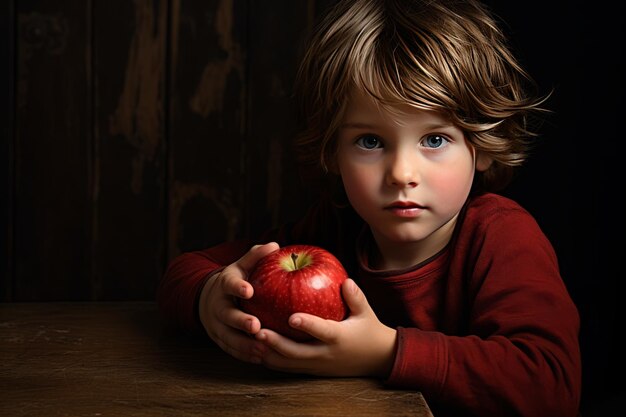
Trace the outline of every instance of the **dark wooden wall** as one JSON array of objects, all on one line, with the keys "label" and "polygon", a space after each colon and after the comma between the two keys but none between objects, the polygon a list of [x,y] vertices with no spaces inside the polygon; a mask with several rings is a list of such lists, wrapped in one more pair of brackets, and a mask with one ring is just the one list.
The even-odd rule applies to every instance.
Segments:
[{"label": "dark wooden wall", "polygon": [[[174,255],[253,233],[295,217],[308,202],[299,184],[289,145],[295,127],[290,96],[293,79],[307,33],[332,0],[110,0],[8,0],[0,4],[0,301],[151,299],[166,264]],[[548,105],[555,113],[544,128],[544,142],[507,192],[533,213],[557,250],[566,284],[580,310],[585,389],[588,415],[594,415],[594,402],[611,402],[625,390],[612,379],[624,374],[624,357],[616,341],[623,330],[621,281],[624,246],[624,72],[624,24],[616,2],[548,1],[506,2],[487,1],[506,22],[514,49],[544,91],[555,88]]]},{"label": "dark wooden wall", "polygon": [[291,87],[304,40],[325,3],[321,1],[252,1],[234,0],[190,1],[171,0],[101,1],[71,1],[27,0],[2,3],[3,59],[9,57],[2,99],[10,114],[3,114],[4,138],[2,142],[2,253],[0,300],[69,300],[151,299],[166,262],[177,254],[255,232],[292,216],[306,202],[298,196],[298,180],[288,146],[294,127]]}]

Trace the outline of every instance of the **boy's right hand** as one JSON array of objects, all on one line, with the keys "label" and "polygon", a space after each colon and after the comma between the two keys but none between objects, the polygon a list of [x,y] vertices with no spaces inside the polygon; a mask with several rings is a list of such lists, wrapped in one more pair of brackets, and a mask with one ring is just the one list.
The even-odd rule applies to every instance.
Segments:
[{"label": "boy's right hand", "polygon": [[199,302],[199,314],[202,324],[210,337],[226,352],[238,359],[254,363],[260,363],[261,354],[266,350],[262,343],[249,336],[258,333],[261,327],[260,321],[255,317],[240,310],[234,298],[249,299],[253,294],[253,286],[246,280],[249,274],[260,259],[279,248],[277,243],[272,242],[267,244],[254,246],[240,259],[209,278],[202,289]]}]

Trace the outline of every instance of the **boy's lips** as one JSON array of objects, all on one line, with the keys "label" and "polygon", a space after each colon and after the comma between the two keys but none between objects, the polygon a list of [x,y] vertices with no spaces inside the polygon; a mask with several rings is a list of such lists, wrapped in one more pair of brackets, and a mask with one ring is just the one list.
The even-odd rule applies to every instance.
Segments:
[{"label": "boy's lips", "polygon": [[408,201],[397,201],[387,205],[384,209],[390,212],[396,216],[406,218],[413,218],[419,216],[426,208],[426,207],[414,202]]},{"label": "boy's lips", "polygon": [[386,206],[385,209],[391,209],[400,208],[404,209],[411,208],[416,208],[423,209],[426,207],[411,201],[396,201]]}]

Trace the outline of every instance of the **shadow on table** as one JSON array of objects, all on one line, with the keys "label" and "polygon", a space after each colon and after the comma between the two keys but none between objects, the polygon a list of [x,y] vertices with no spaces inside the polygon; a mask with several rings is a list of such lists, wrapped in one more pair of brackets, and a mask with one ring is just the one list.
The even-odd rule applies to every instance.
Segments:
[{"label": "shadow on table", "polygon": [[291,380],[317,380],[317,378],[305,375],[290,374],[269,370],[261,366],[247,363],[234,358],[223,351],[207,336],[202,334],[194,335],[188,334],[167,326],[162,323],[156,310],[134,312],[130,325],[134,325],[137,335],[141,335],[142,343],[148,343],[154,346],[148,350],[154,354],[155,366],[160,366],[185,378],[197,379],[201,380],[212,379],[223,381],[271,384],[272,382],[281,383]]}]

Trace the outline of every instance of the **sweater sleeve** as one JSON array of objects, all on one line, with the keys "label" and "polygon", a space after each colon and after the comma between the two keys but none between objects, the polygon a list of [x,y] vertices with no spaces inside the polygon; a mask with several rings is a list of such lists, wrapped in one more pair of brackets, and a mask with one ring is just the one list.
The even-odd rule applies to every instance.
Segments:
[{"label": "sweater sleeve", "polygon": [[462,411],[462,415],[577,416],[580,396],[581,368],[578,339],[579,316],[562,280],[553,248],[532,217],[521,209],[496,212],[487,222],[482,222],[475,232],[462,237],[455,247],[456,251],[466,254],[451,263],[446,289],[448,300],[456,300],[456,305],[447,306],[441,322],[450,322],[449,316],[463,317],[455,326],[446,326],[453,331],[426,331],[415,328],[400,328],[395,365],[388,380],[389,384],[420,389],[428,398],[454,414]]},{"label": "sweater sleeve", "polygon": [[184,253],[174,258],[169,264],[157,289],[157,302],[160,314],[165,323],[187,332],[194,333],[203,331],[197,312],[197,305],[199,296],[206,281],[213,273],[234,262],[246,253],[253,244],[248,241],[241,241],[225,243],[205,250]]}]

